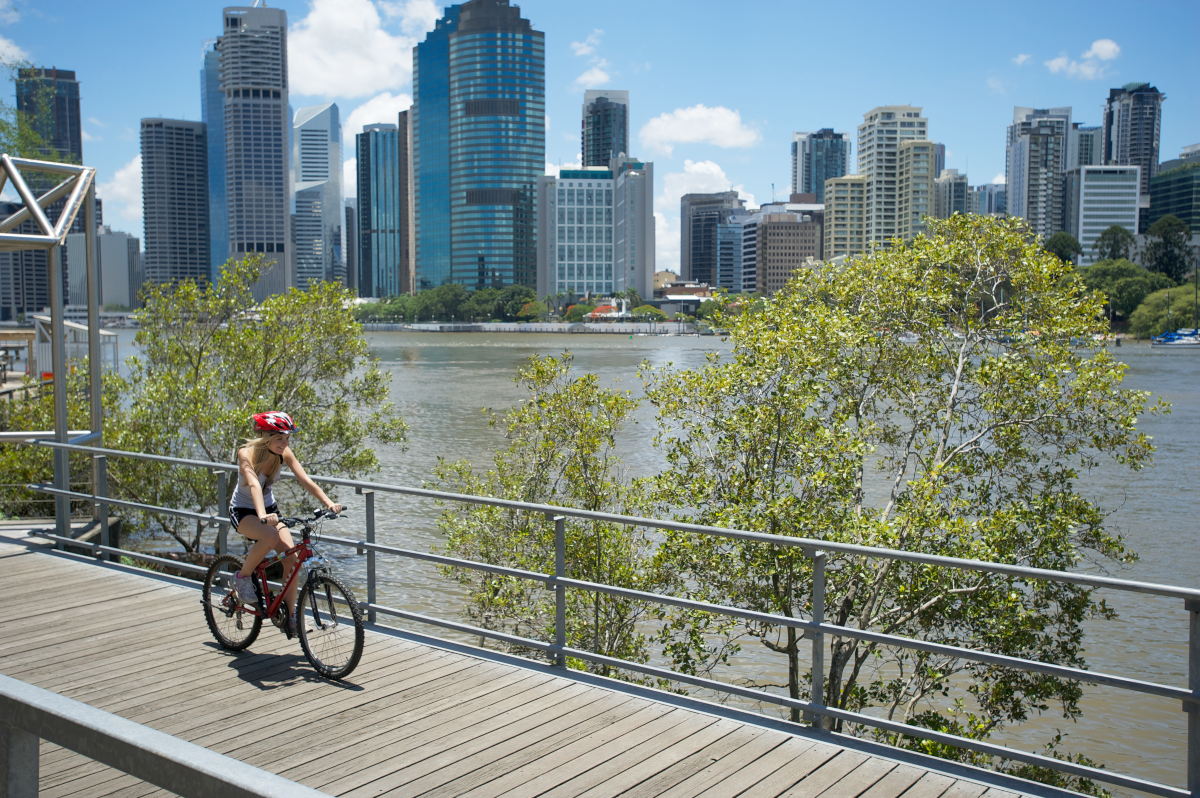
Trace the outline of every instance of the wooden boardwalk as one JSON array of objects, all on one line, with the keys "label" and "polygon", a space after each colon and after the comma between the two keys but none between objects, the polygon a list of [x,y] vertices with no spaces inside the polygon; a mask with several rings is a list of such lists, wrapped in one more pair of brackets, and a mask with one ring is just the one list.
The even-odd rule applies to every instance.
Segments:
[{"label": "wooden boardwalk", "polygon": [[[196,589],[42,550],[10,539],[0,547],[0,671],[338,796],[729,796],[797,796],[809,798],[1016,798],[1015,781],[957,767],[954,777],[928,769],[935,761],[909,757],[907,764],[867,749],[846,748],[830,735],[806,738],[772,723],[754,724],[651,698],[642,690],[616,690],[502,657],[488,658],[369,630],[362,663],[346,684],[318,679],[297,647],[268,624],[252,650],[234,655],[217,647],[206,628]],[[41,798],[166,795],[164,791],[43,741],[41,752]],[[1050,795],[1056,792],[1033,788],[1028,794]]]}]

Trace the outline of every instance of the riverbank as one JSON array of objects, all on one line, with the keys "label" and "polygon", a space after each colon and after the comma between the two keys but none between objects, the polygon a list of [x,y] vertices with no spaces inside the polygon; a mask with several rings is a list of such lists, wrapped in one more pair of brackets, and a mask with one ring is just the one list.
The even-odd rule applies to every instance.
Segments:
[{"label": "riverbank", "polygon": [[458,323],[431,322],[427,323],[376,323],[363,323],[364,330],[368,332],[440,332],[576,334],[664,335],[671,336],[699,334],[697,325],[686,322],[597,322],[583,323],[549,322],[516,323],[508,322]]}]

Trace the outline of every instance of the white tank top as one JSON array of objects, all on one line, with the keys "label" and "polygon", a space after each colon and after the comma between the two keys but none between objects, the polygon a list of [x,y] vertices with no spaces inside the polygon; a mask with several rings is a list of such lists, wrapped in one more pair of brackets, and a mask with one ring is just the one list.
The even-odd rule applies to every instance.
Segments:
[{"label": "white tank top", "polygon": [[[242,474],[239,469],[237,486],[230,503],[231,507],[242,509],[255,509],[251,489],[246,483]],[[265,473],[259,472],[257,476],[259,483],[263,488],[263,500],[264,508],[268,508],[275,504],[272,487]],[[282,457],[280,457],[281,464],[282,468]]]}]

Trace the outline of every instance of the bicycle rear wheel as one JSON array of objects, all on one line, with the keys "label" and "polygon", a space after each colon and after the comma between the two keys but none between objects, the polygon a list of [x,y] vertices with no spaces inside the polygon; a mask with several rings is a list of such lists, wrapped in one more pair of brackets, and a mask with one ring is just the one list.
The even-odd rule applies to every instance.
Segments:
[{"label": "bicycle rear wheel", "polygon": [[305,656],[321,676],[332,679],[343,679],[352,672],[360,660],[364,643],[364,627],[358,604],[352,593],[337,579],[326,574],[311,576],[305,585],[297,607],[297,631]]},{"label": "bicycle rear wheel", "polygon": [[206,621],[212,633],[220,645],[227,650],[240,651],[250,646],[258,636],[262,623],[262,618],[242,603],[234,588],[234,575],[242,568],[242,559],[232,555],[223,555],[216,558],[209,568],[205,578],[202,596]]}]

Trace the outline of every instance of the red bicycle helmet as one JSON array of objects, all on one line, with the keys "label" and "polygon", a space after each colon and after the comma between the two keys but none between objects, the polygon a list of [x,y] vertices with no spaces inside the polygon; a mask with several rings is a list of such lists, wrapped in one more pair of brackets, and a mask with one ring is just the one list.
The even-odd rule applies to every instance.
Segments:
[{"label": "red bicycle helmet", "polygon": [[296,428],[292,418],[287,413],[279,411],[272,411],[264,413],[258,413],[253,416],[254,427],[256,432],[294,433]]}]

